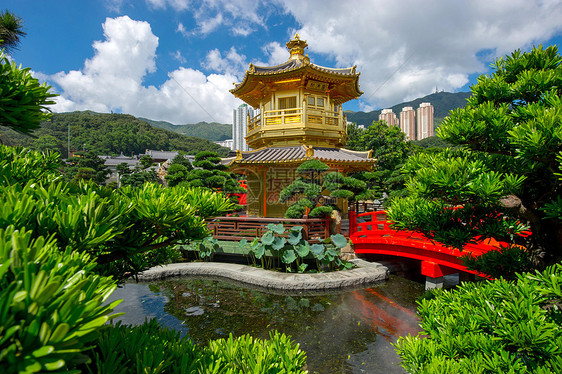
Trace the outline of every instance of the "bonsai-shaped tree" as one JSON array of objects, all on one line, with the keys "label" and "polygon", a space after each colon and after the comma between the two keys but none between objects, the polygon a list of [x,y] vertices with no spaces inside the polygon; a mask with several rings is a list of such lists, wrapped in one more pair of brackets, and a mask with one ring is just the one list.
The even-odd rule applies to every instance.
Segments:
[{"label": "bonsai-shaped tree", "polygon": [[[527,53],[518,51],[496,61],[493,74],[479,77],[465,108],[452,111],[438,130],[438,137],[463,149],[433,154],[422,154],[411,157],[404,169],[412,176],[407,185],[409,198],[393,200],[389,215],[396,228],[414,230],[443,243],[460,248],[477,237],[484,238],[492,237],[514,244],[525,246],[537,262],[548,263],[559,261],[562,257],[562,184],[560,179],[562,150],[562,59],[556,47],[552,46],[545,49],[538,47]],[[501,267],[505,261],[497,257],[490,269]],[[527,237],[519,235],[529,228],[533,234]]]},{"label": "bonsai-shaped tree", "polygon": [[90,151],[88,152],[76,152],[74,156],[67,160],[67,164],[64,171],[67,179],[76,182],[82,180],[90,180],[100,185],[104,185],[106,179],[110,173],[109,169],[105,167],[105,161],[99,157],[95,152]]},{"label": "bonsai-shaped tree", "polygon": [[313,217],[329,216],[334,208],[327,206],[319,205],[320,200],[323,196],[323,175],[329,170],[329,166],[316,159],[304,161],[296,170],[297,177],[293,182],[281,191],[279,201],[284,202],[299,194],[305,196],[297,202],[291,205],[287,210],[285,214],[286,218],[302,218],[308,211],[308,216]]},{"label": "bonsai-shaped tree", "polygon": [[313,159],[306,161],[297,168],[297,178],[288,186],[281,191],[280,198],[280,202],[284,202],[293,197],[299,194],[304,196],[304,198],[293,204],[288,208],[285,214],[287,218],[301,218],[309,211],[308,216],[315,217],[330,216],[334,208],[328,205],[322,205],[321,200],[324,196],[325,191],[330,197],[347,199],[351,201],[365,197],[368,193],[366,189],[367,184],[363,181],[351,176],[345,176],[339,172],[329,172],[329,166],[318,160]]},{"label": "bonsai-shaped tree", "polygon": [[193,163],[194,168],[189,171],[188,166],[178,160],[175,164],[171,165],[168,172],[172,169],[170,174],[166,177],[170,186],[195,187],[201,187],[216,192],[220,192],[228,196],[233,203],[237,203],[238,198],[234,193],[242,193],[246,191],[240,186],[238,181],[234,174],[227,171],[228,167],[220,163],[221,159],[216,152],[204,151],[197,154]]},{"label": "bonsai-shaped tree", "polygon": [[177,185],[181,182],[185,181],[190,171],[194,169],[190,161],[181,152],[176,156],[175,156],[167,170],[167,174],[165,178],[168,184],[168,186],[172,187]]}]

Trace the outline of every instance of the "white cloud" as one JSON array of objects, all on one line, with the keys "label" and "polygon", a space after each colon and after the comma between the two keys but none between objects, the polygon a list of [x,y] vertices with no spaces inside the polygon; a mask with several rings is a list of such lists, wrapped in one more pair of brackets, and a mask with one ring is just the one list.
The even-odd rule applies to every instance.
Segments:
[{"label": "white cloud", "polygon": [[282,46],[279,42],[271,42],[262,48],[265,54],[269,56],[268,65],[277,65],[287,61],[289,55],[286,46]]},{"label": "white cloud", "polygon": [[177,28],[176,27],[176,32],[178,32],[184,36],[184,37],[188,37],[190,34],[183,24],[184,23],[179,22]]},{"label": "white cloud", "polygon": [[216,30],[223,22],[223,17],[221,13],[217,13],[214,17],[208,18],[203,19],[198,21],[199,27],[199,32],[204,35],[208,34]]},{"label": "white cloud", "polygon": [[235,47],[231,47],[224,57],[218,49],[214,49],[208,52],[203,66],[208,69],[218,72],[240,77],[243,76],[246,65],[246,56],[239,54]]},{"label": "white cloud", "polygon": [[147,4],[151,7],[157,9],[165,9],[168,5],[176,11],[183,11],[188,9],[190,4],[190,0],[146,0]]},{"label": "white cloud", "polygon": [[[60,95],[52,110],[59,112],[87,109],[102,112],[117,111],[144,117],[167,121],[178,124],[206,121],[231,122],[232,118],[231,109],[241,103],[228,91],[237,78],[229,73],[206,75],[199,71],[192,69],[180,68],[167,74],[169,79],[158,87],[143,85],[143,80],[148,73],[155,71],[155,62],[158,39],[152,32],[149,23],[133,20],[126,16],[113,19],[108,18],[103,25],[105,40],[94,42],[93,46],[95,53],[91,59],[85,61],[84,68],[79,71],[60,72],[47,78],[58,86]],[[231,61],[241,60],[245,57],[238,54],[233,48],[225,57]]]},{"label": "white cloud", "polygon": [[555,0],[547,0],[538,2],[525,0],[479,0],[471,1],[429,0],[422,1],[364,0],[345,2],[338,0],[325,0],[320,7],[318,3],[298,0],[283,0],[285,10],[294,16],[301,26],[298,31],[302,38],[308,40],[310,52],[329,55],[338,67],[357,65],[361,73],[360,82],[364,92],[363,99],[369,98],[368,105],[379,107],[395,104],[415,95],[425,95],[434,91],[436,86],[441,90],[452,91],[463,87],[468,81],[469,74],[487,72],[490,56],[502,56],[518,48],[524,48],[543,42],[562,30],[562,4]]},{"label": "white cloud", "polygon": [[173,58],[182,64],[186,63],[187,61],[186,59],[179,50],[174,51],[176,52],[170,53],[170,54]]},{"label": "white cloud", "polygon": [[[278,4],[278,0],[273,1],[263,0],[197,0],[189,4],[197,27],[190,31],[184,30],[180,32],[185,36],[198,35],[205,36],[221,27],[226,27],[233,36],[248,36],[260,28],[267,28],[267,20],[270,14]],[[163,8],[175,1],[171,0],[147,0],[151,2],[155,2]]]}]

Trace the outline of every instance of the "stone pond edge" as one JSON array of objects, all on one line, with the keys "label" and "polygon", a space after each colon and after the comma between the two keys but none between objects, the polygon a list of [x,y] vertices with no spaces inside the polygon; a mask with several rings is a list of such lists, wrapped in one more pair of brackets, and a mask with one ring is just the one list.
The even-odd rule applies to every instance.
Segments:
[{"label": "stone pond edge", "polygon": [[151,268],[138,275],[138,280],[144,282],[154,281],[172,277],[193,276],[200,276],[224,278],[268,289],[289,290],[335,290],[347,288],[353,288],[376,283],[388,279],[389,271],[387,267],[380,264],[359,259],[351,260],[357,267],[353,269],[326,273],[284,273],[272,271],[246,265],[228,263],[208,262],[175,263]]}]

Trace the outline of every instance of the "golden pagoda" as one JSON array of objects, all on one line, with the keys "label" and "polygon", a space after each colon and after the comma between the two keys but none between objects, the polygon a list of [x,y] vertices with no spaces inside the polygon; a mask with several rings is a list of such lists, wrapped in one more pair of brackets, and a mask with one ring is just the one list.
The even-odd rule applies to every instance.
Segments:
[{"label": "golden pagoda", "polygon": [[283,217],[288,204],[278,202],[280,191],[294,180],[296,167],[308,159],[318,159],[337,171],[347,174],[351,172],[371,169],[375,161],[370,156],[370,152],[360,152],[343,149],[347,141],[347,121],[342,109],[342,104],[361,95],[358,80],[359,76],[355,66],[343,69],[327,68],[313,64],[304,52],[308,44],[297,35],[286,44],[290,54],[289,60],[277,66],[263,67],[250,64],[242,82],[235,85],[231,92],[258,111],[255,117],[249,118],[246,140],[252,151],[237,151],[237,156],[227,160],[231,170],[246,173],[248,191],[247,214],[262,217]]}]

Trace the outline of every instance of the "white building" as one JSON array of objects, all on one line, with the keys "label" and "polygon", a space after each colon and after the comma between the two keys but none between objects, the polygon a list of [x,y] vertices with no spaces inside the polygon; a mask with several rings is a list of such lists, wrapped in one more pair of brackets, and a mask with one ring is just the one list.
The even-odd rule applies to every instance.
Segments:
[{"label": "white building", "polygon": [[417,111],[416,118],[417,116],[417,141],[434,135],[433,125],[434,113],[434,107],[428,102],[424,102],[426,103],[421,103]]},{"label": "white building", "polygon": [[384,120],[388,126],[393,126],[398,125],[398,120],[397,116],[393,113],[392,109],[383,109],[380,115],[379,116],[379,121]]},{"label": "white building", "polygon": [[248,151],[249,149],[245,138],[247,134],[248,117],[253,118],[254,116],[254,109],[246,104],[241,104],[238,108],[233,110],[233,125],[232,129],[233,139],[233,143],[232,150]]},{"label": "white building", "polygon": [[400,127],[402,131],[406,134],[408,140],[416,140],[416,128],[415,115],[416,111],[412,107],[408,106],[409,107],[403,107],[400,113]]},{"label": "white building", "polygon": [[228,148],[232,150],[234,150],[234,139],[227,139],[225,140],[221,141],[217,141],[214,143],[224,147]]}]

